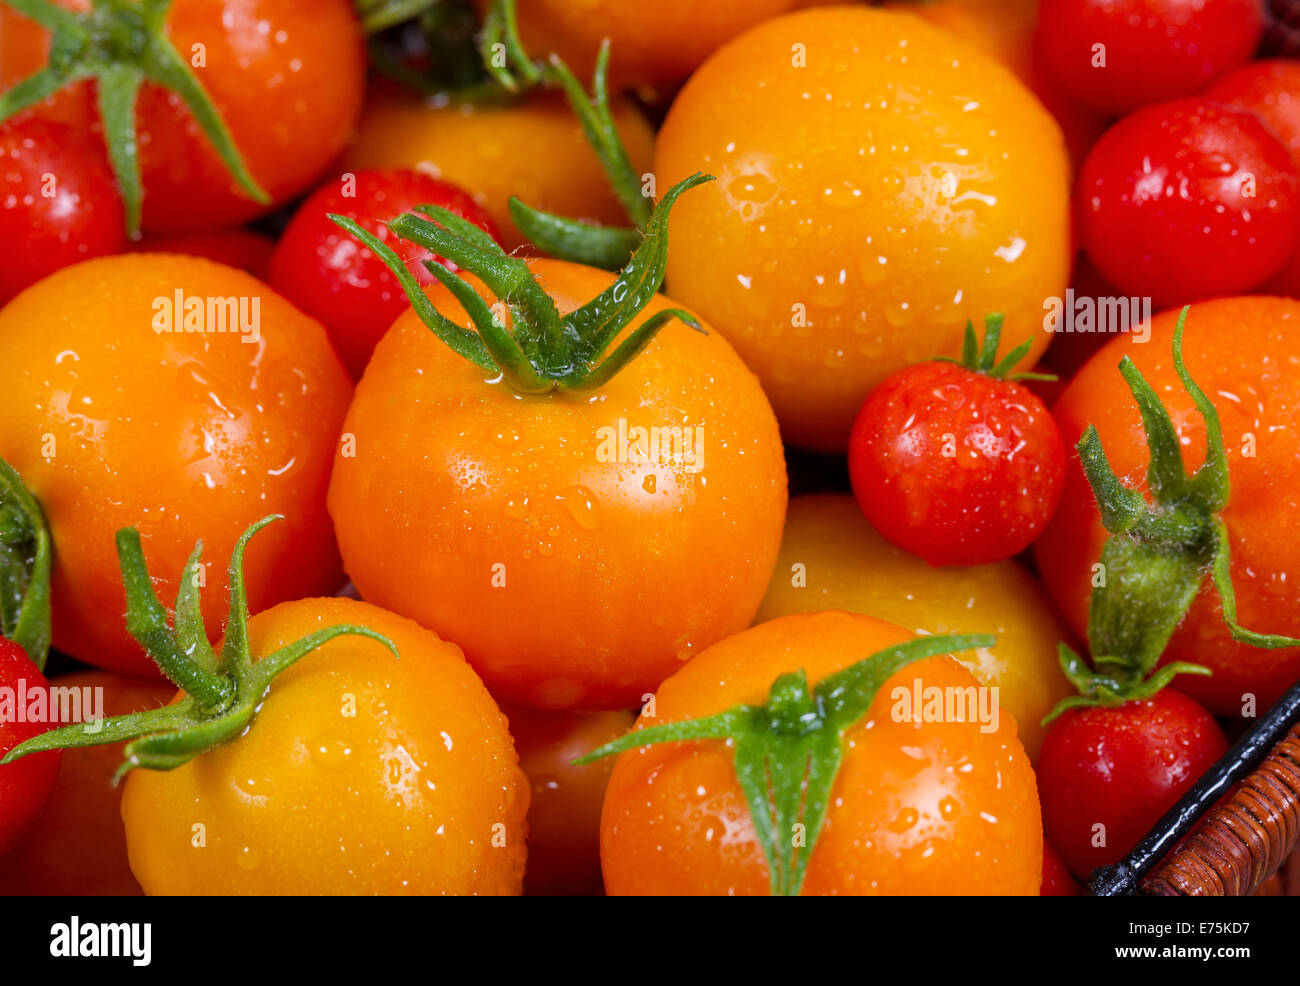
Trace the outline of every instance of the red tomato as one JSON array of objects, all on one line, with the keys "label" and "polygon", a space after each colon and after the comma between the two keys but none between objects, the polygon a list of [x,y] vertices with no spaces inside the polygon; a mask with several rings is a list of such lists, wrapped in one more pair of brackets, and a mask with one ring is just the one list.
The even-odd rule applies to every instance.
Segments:
[{"label": "red tomato", "polygon": [[1194,94],[1254,53],[1264,29],[1260,0],[1043,0],[1039,13],[1038,42],[1048,68],[1077,102],[1114,117],[1148,104]]},{"label": "red tomato", "polygon": [[[17,643],[0,637],[0,757],[18,745],[50,728],[48,681]],[[61,758],[61,751],[50,751],[29,756],[0,768],[0,854],[9,848],[41,809],[53,788]],[[44,701],[31,702],[31,698],[43,691],[46,696]]]},{"label": "red tomato", "polygon": [[202,257],[247,272],[264,281],[268,279],[272,253],[275,243],[268,237],[243,228],[197,233],[147,235],[130,247],[132,252],[169,253]]},{"label": "red tomato", "polygon": [[899,369],[870,393],[857,418],[850,438],[849,465],[854,494],[868,521],[891,542],[937,566],[982,564],[1009,558],[1029,545],[1046,524],[1060,499],[1065,469],[1065,449],[1059,431],[1041,400],[1016,382],[992,377],[950,362],[930,361]]},{"label": "red tomato", "polygon": [[27,116],[0,124],[0,241],[10,246],[0,267],[0,306],[6,303],[26,287],[53,272],[78,261],[118,252],[125,243],[124,217],[112,173],[98,144],[64,125]]},{"label": "red tomato", "polygon": [[1067,711],[1049,729],[1036,767],[1046,835],[1075,875],[1085,879],[1094,868],[1118,861],[1147,833],[1162,816],[1227,749],[1227,742],[1216,720],[1200,705],[1181,693],[1166,689],[1149,698],[1115,707],[1092,707]]},{"label": "red tomato", "polygon": [[1252,113],[1188,99],[1150,107],[1131,115],[1108,131],[1090,152],[1080,175],[1076,199],[1082,245],[1102,275],[1128,294],[1152,297],[1157,308],[1252,290],[1278,271],[1300,242],[1298,177],[1287,150]]},{"label": "red tomato", "polygon": [[1040,896],[1080,896],[1083,891],[1056,850],[1044,839],[1043,850],[1043,879]]},{"label": "red tomato", "polygon": [[354,378],[359,378],[376,343],[410,303],[395,276],[375,253],[328,218],[330,212],[351,218],[399,252],[416,278],[423,284],[436,283],[420,261],[435,258],[428,250],[393,236],[384,222],[425,203],[440,206],[476,224],[495,238],[501,239],[490,217],[467,192],[454,185],[413,170],[363,170],[345,174],[340,182],[327,182],[305,200],[286,229],[271,258],[270,283],[304,312],[320,320]]}]

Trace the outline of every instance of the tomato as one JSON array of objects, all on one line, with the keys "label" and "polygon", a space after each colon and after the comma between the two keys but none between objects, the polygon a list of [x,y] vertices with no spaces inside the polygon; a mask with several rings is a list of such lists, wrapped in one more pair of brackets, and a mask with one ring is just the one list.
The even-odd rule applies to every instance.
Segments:
[{"label": "tomato", "polygon": [[400,251],[421,284],[435,283],[420,261],[434,256],[428,251],[395,238],[382,221],[426,203],[446,208],[498,237],[491,219],[464,190],[414,170],[365,170],[344,175],[340,184],[326,183],[303,202],[277,244],[271,265],[270,283],[301,310],[321,321],[354,378],[360,377],[376,342],[410,303],[394,276],[376,255],[327,218],[332,212],[355,220]]},{"label": "tomato", "polygon": [[1189,99],[1153,106],[1134,113],[1109,130],[1087,156],[1076,191],[1082,244],[1099,271],[1125,293],[1152,297],[1157,307],[1249,290],[1274,275],[1297,247],[1298,175],[1285,148],[1252,113]]},{"label": "tomato", "polygon": [[1056,645],[1070,636],[1053,611],[1040,585],[1020,566],[1012,562],[938,569],[888,543],[864,518],[851,497],[840,494],[812,494],[791,499],[777,568],[756,618],[760,622],[792,613],[845,610],[887,620],[921,634],[991,633],[997,637],[995,645],[953,655],[984,685],[997,688],[1001,708],[1016,718],[1020,739],[1032,760],[1036,758],[1044,731],[1039,722],[1070,689],[1058,663]]},{"label": "tomato", "polygon": [[456,647],[411,622],[356,600],[336,598],[285,602],[250,619],[247,630],[255,659],[324,627],[350,622],[385,634],[399,648],[400,660],[376,641],[353,636],[337,637],[278,676],[245,733],[170,771],[134,770],[128,776],[121,805],[131,869],[149,895],[334,894],[518,894],[523,876],[528,785],[519,769],[504,717]]},{"label": "tomato", "polygon": [[[413,168],[467,190],[491,218],[508,250],[525,244],[509,214],[508,201],[511,195],[540,210],[610,225],[626,225],[627,218],[577,120],[561,94],[539,92],[522,102],[493,105],[439,104],[378,85],[371,90],[355,141],[343,162],[347,171],[375,168]],[[654,136],[649,124],[629,100],[614,99],[612,107],[615,122],[637,174],[649,173]]]},{"label": "tomato", "polygon": [[[51,728],[52,719],[48,710],[49,684],[21,646],[5,638],[0,638],[0,757],[19,744]],[[49,796],[59,769],[60,751],[48,751],[0,767],[0,852],[7,851],[32,822]],[[46,693],[44,701],[39,697],[42,692]]]},{"label": "tomato", "polygon": [[145,236],[130,247],[134,252],[157,253],[174,253],[205,258],[249,273],[263,281],[268,280],[274,241],[263,235],[249,230],[233,229],[200,233],[162,234]]},{"label": "tomato", "polygon": [[[1042,839],[1034,777],[1009,716],[1001,717],[996,731],[982,731],[978,722],[922,722],[894,715],[896,687],[971,687],[976,679],[949,657],[935,657],[905,667],[881,686],[867,715],[843,737],[843,759],[807,869],[804,894],[1034,895],[1040,889]],[[602,864],[607,892],[613,895],[756,895],[768,891],[768,870],[726,741],[709,740],[641,747],[620,755],[609,784],[602,820]],[[641,727],[714,714],[740,702],[761,702],[778,675],[805,669],[810,683],[911,637],[907,631],[867,616],[834,612],[792,615],[758,625],[710,647],[665,681],[654,696],[654,715],[640,718]]]},{"label": "tomato", "polygon": [[1059,128],[1027,89],[1001,64],[942,31],[907,14],[854,7],[810,9],[765,22],[715,53],[692,77],[674,103],[658,138],[655,171],[662,185],[703,169],[719,179],[684,198],[673,214],[667,279],[668,293],[719,328],[762,381],[789,443],[822,450],[843,450],[856,414],[868,392],[890,372],[918,359],[959,354],[965,321],[996,310],[1007,315],[1007,349],[1032,336],[1031,364],[1049,340],[1038,331],[1044,298],[1063,294],[1069,268],[1068,163]]},{"label": "tomato", "polygon": [[572,761],[627,732],[636,716],[627,710],[588,713],[544,712],[521,707],[505,709],[522,768],[531,783],[531,800],[528,815],[528,858],[523,890],[528,895],[598,895],[602,893],[599,847],[600,820],[603,798],[614,761],[608,759],[575,767]]},{"label": "tomato", "polygon": [[1263,13],[1260,0],[1042,0],[1037,35],[1046,64],[1068,93],[1080,103],[1114,117],[1151,103],[1195,94],[1221,75],[1252,57],[1264,30]]},{"label": "tomato", "polygon": [[856,419],[850,440],[849,465],[855,498],[872,526],[893,543],[936,565],[974,565],[1007,559],[1027,548],[1044,527],[1059,501],[1065,466],[1065,448],[1058,429],[1041,400],[1021,385],[988,372],[948,362],[927,361],[895,371],[871,392]]},{"label": "tomato", "polygon": [[[456,355],[409,310],[381,340],[360,383],[343,429],[355,447],[340,446],[328,497],[347,571],[363,598],[417,620],[458,643],[498,698],[544,708],[625,708],[636,703],[685,659],[751,620],[773,568],[786,501],[785,471],[776,423],[757,382],[719,334],[670,322],[641,355],[595,393],[525,396]],[[594,298],[614,280],[606,271],[539,259],[529,265],[563,314]],[[459,305],[441,285],[428,291],[437,309],[459,324],[471,324]],[[655,298],[639,319],[669,308],[667,299]]]},{"label": "tomato", "polygon": [[[9,895],[93,896],[138,896],[143,893],[129,868],[121,812],[121,788],[113,785],[113,775],[123,760],[123,743],[65,750],[52,793],[39,815],[10,853],[0,860],[0,892]],[[157,679],[90,671],[59,675],[51,683],[54,688],[79,689],[84,698],[91,695],[92,707],[106,718],[163,706],[175,692],[173,685]],[[16,762],[17,767],[50,754],[40,754]]]},{"label": "tomato", "polygon": [[[1296,486],[1300,481],[1294,447],[1287,436],[1300,426],[1300,383],[1292,369],[1300,357],[1300,301],[1244,296],[1194,304],[1187,318],[1184,351],[1188,372],[1212,399],[1220,417],[1229,463],[1231,498],[1221,515],[1229,534],[1232,578],[1241,625],[1262,632],[1300,636],[1300,601],[1290,584],[1300,562],[1300,513],[1294,509]],[[1094,423],[1113,469],[1126,485],[1146,492],[1145,472],[1149,457],[1139,411],[1116,365],[1127,354],[1169,409],[1188,469],[1199,466],[1205,455],[1205,425],[1175,374],[1170,347],[1178,313],[1170,310],[1154,318],[1147,343],[1130,334],[1109,341],[1075,376],[1052,411],[1067,442]],[[1172,684],[1220,715],[1257,714],[1243,705],[1249,698],[1261,713],[1300,676],[1300,648],[1265,650],[1234,641],[1223,622],[1219,597],[1208,579],[1163,653],[1165,662],[1185,661],[1211,668],[1213,677],[1179,675]],[[1060,507],[1034,548],[1046,586],[1079,638],[1085,635],[1094,570],[1107,537],[1081,467],[1071,458]]]},{"label": "tomato", "polygon": [[1092,707],[1068,710],[1049,729],[1038,764],[1038,777],[1045,834],[1077,877],[1086,878],[1096,867],[1119,861],[1227,749],[1227,741],[1213,717],[1195,701],[1168,688],[1149,698],[1114,707]]},{"label": "tomato", "polygon": [[0,123],[0,223],[0,240],[13,245],[0,269],[0,306],[29,285],[63,267],[85,259],[118,252],[125,243],[124,220],[112,173],[95,144],[67,126],[34,118]]},{"label": "tomato", "polygon": [[[123,594],[111,532],[138,522],[164,598],[174,599],[179,574],[198,535],[212,552],[228,552],[250,521],[274,509],[289,519],[269,534],[249,570],[249,596],[255,609],[283,599],[332,592],[343,582],[325,502],[330,462],[352,388],[321,327],[249,275],[202,259],[163,254],[123,254],[67,267],[24,292],[0,312],[0,390],[7,398],[0,420],[0,452],[44,506],[54,545],[54,638],[57,648],[99,667],[153,674],[151,665],[120,623]],[[211,592],[207,603],[211,626],[217,626],[221,592]],[[220,563],[206,571],[209,585],[226,585]],[[188,306],[190,315],[208,331],[183,331]],[[176,316],[172,332],[160,331],[169,312]],[[247,322],[237,322],[240,303]]]},{"label": "tomato", "polygon": [[1039,896],[1081,896],[1082,891],[1057,851],[1045,840],[1043,846],[1043,880]]},{"label": "tomato", "polygon": [[[203,57],[194,71],[224,121],[250,172],[273,201],[260,205],[239,188],[189,111],[175,95],[150,82],[143,85],[137,107],[138,146],[145,197],[143,224],[146,231],[199,230],[237,225],[286,201],[310,187],[346,143],[360,111],[366,58],[360,28],[349,0],[173,0],[165,19],[166,36],[188,61]],[[0,89],[7,88],[45,65],[49,45],[47,33],[5,7],[0,9]],[[71,123],[84,132],[100,129],[92,85],[77,81],[28,112]],[[88,0],[58,0],[61,7],[86,10]]]}]

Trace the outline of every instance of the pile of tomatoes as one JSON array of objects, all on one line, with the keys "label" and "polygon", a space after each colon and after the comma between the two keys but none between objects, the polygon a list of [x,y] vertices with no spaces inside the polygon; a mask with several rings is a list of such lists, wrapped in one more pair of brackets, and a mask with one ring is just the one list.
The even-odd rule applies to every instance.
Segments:
[{"label": "pile of tomatoes", "polygon": [[1094,867],[1117,861],[1300,675],[1300,524],[1295,451],[1300,422],[1300,63],[1272,54],[1288,36],[1260,0],[662,0],[434,0],[399,5],[372,0],[0,0],[0,721],[0,891],[10,894],[1078,894]]}]

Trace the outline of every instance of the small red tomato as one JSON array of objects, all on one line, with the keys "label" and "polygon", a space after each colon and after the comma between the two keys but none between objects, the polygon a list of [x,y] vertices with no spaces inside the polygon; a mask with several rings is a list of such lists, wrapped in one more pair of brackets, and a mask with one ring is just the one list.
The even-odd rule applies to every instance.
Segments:
[{"label": "small red tomato", "polygon": [[61,268],[86,259],[118,252],[126,242],[122,206],[102,145],[62,124],[29,116],[0,124],[0,242],[7,244],[5,259],[0,265],[0,305],[4,304],[26,287]]},{"label": "small red tomato", "polygon": [[352,219],[399,253],[422,285],[436,282],[420,262],[434,257],[427,249],[392,236],[384,222],[419,205],[440,206],[476,224],[498,240],[499,235],[489,216],[465,190],[417,171],[395,170],[360,170],[321,186],[302,203],[279,241],[271,259],[270,284],[303,311],[319,320],[354,378],[359,378],[376,343],[409,304],[406,294],[383,260],[327,217],[331,212]]},{"label": "small red tomato", "polygon": [[1250,291],[1276,273],[1300,244],[1298,176],[1287,150],[1254,114],[1211,103],[1187,99],[1142,109],[1111,128],[1096,144],[1084,164],[1076,191],[1081,243],[1100,273],[1125,293],[1152,298],[1157,308]]},{"label": "small red tomato", "polygon": [[895,371],[870,393],[856,419],[850,439],[849,466],[854,495],[867,519],[887,540],[935,565],[973,565],[1007,559],[1027,547],[1049,521],[1062,492],[1066,449],[1056,425],[1041,400],[1017,382],[955,363],[931,360]]},{"label": "small red tomato", "polygon": [[1116,862],[1141,840],[1160,818],[1227,749],[1226,739],[1216,720],[1201,705],[1181,693],[1166,689],[1149,699],[1133,701],[1114,707],[1089,707],[1067,711],[1050,726],[1036,768],[1046,836],[1075,875],[1085,879],[1094,868]]},{"label": "small red tomato", "polygon": [[269,237],[246,229],[231,229],[205,232],[146,235],[130,247],[132,252],[169,253],[202,257],[247,272],[264,281],[269,278],[270,260],[275,244]]},{"label": "small red tomato", "polygon": [[[19,644],[0,637],[0,758],[16,746],[58,724],[50,722],[48,681]],[[30,755],[12,764],[0,766],[0,854],[8,849],[41,809],[53,788],[61,759],[61,750]]]},{"label": "small red tomato", "polygon": [[1082,890],[1057,851],[1044,839],[1043,848],[1043,878],[1040,896],[1082,896]]},{"label": "small red tomato", "polygon": [[1151,103],[1193,95],[1227,71],[1253,56],[1265,25],[1260,0],[1043,0],[1039,13],[1037,41],[1046,65],[1073,99],[1094,110],[1114,117]]}]

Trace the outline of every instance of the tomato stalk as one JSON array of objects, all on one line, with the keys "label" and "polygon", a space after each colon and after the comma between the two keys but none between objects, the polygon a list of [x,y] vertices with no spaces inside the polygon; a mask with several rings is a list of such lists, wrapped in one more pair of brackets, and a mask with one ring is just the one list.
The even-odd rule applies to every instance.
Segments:
[{"label": "tomato stalk", "polygon": [[900,669],[918,660],[969,649],[994,646],[995,638],[989,635],[927,636],[875,653],[821,680],[811,691],[803,669],[779,676],[773,683],[764,705],[739,704],[715,715],[636,730],[574,761],[577,766],[614,754],[659,743],[725,739],[732,747],[737,779],[745,795],[755,832],[768,863],[771,895],[800,895],[811,855],[822,829],[831,793],[842,760],[844,735],[864,718],[882,685]]},{"label": "tomato stalk", "polygon": [[1230,575],[1230,550],[1226,526],[1219,515],[1230,499],[1230,482],[1226,451],[1217,411],[1185,366],[1181,344],[1190,306],[1181,310],[1172,344],[1175,370],[1205,423],[1207,451],[1202,465],[1191,475],[1187,474],[1177,433],[1167,410],[1128,355],[1118,366],[1140,410],[1150,455],[1146,477],[1151,500],[1124,485],[1111,467],[1096,428],[1090,424],[1076,446],[1086,476],[1096,498],[1103,525],[1110,534],[1100,556],[1103,578],[1092,590],[1087,638],[1093,657],[1092,668],[1064,642],[1058,646],[1062,669],[1080,693],[1062,700],[1044,720],[1045,725],[1071,707],[1121,704],[1154,695],[1179,673],[1210,675],[1209,669],[1189,662],[1173,662],[1155,671],[1168,641],[1184,618],[1208,573],[1219,593],[1224,622],[1235,641],[1270,649],[1300,645],[1296,638],[1253,632],[1237,623],[1235,594]]},{"label": "tomato stalk", "polygon": [[960,359],[942,356],[934,357],[935,361],[958,364],[973,372],[997,379],[1016,381],[1025,379],[1055,381],[1056,375],[1033,372],[1009,372],[1029,353],[1033,339],[1027,339],[1008,353],[1001,361],[996,359],[1005,317],[1000,313],[993,313],[985,316],[985,333],[982,342],[978,339],[972,322],[968,319],[964,331],[962,355]]},{"label": "tomato stalk", "polygon": [[366,627],[343,624],[316,631],[254,662],[251,656],[247,628],[248,613],[243,571],[243,554],[251,537],[280,516],[272,514],[249,527],[236,544],[229,563],[230,606],[224,645],[219,655],[210,647],[200,608],[201,540],[185,565],[177,595],[172,626],[154,590],[143,555],[139,533],[134,527],[117,531],[116,544],[126,593],[128,630],[170,680],[186,693],[181,700],[165,707],[109,719],[101,723],[78,723],[49,731],[18,745],[0,761],[0,766],[39,751],[106,744],[130,740],[117,780],[136,767],[168,771],[239,735],[249,726],[276,677],[297,661],[339,635],[360,635],[380,642],[398,655],[390,639]]},{"label": "tomato stalk", "polygon": [[52,570],[52,543],[41,505],[25,486],[16,471],[0,457],[0,635],[19,644],[39,670],[44,670],[51,642],[50,582]]},{"label": "tomato stalk", "polygon": [[139,229],[144,190],[141,183],[135,110],[140,87],[146,80],[164,86],[182,99],[238,184],[259,203],[271,200],[248,171],[224,121],[190,67],[166,37],[164,21],[173,0],[92,0],[91,10],[79,14],[62,9],[49,0],[1,0],[51,31],[49,64],[0,96],[0,121],[38,103],[70,83],[91,79],[97,81],[98,101],[109,158],[123,198],[128,232],[133,236]]}]

